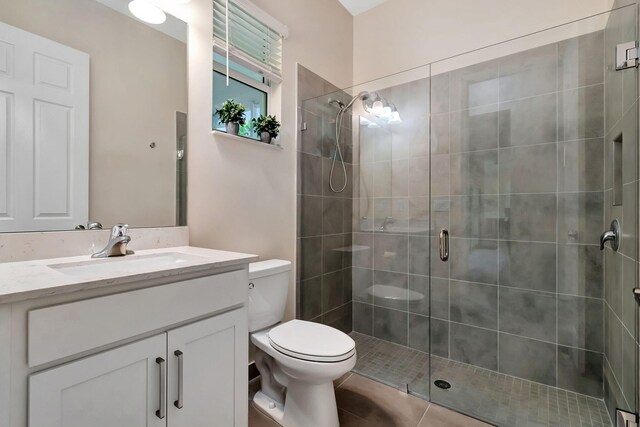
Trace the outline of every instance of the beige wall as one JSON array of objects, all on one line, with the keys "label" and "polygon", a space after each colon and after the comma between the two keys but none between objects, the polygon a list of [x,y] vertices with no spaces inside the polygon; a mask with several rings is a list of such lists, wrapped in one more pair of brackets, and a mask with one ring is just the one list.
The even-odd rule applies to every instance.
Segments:
[{"label": "beige wall", "polygon": [[[283,123],[281,137],[282,150],[211,136],[212,91],[211,82],[212,4],[211,0],[192,0],[185,11],[176,6],[174,13],[187,19],[190,25],[189,62],[189,213],[190,241],[192,245],[259,254],[263,259],[280,258],[295,261],[296,214],[296,115],[296,63],[300,63],[340,86],[349,86],[352,82],[352,18],[339,4],[337,0],[255,0],[255,3],[289,28],[289,36],[283,43],[283,82],[280,89],[282,104],[276,113]],[[294,273],[291,278],[287,316],[293,317],[295,305]]]},{"label": "beige wall", "polygon": [[354,83],[361,83],[476,49],[609,10],[613,0],[538,0],[525,2],[521,0],[389,0],[382,5],[354,18]]},{"label": "beige wall", "polygon": [[[175,111],[187,111],[187,61],[185,44],[121,14],[93,0],[0,0],[0,21],[88,53],[91,61],[90,112],[90,185],[89,218],[101,222],[106,227],[118,222],[127,222],[132,226],[175,226],[176,197],[175,192],[176,147]],[[156,142],[156,149],[149,148],[150,142]]]}]

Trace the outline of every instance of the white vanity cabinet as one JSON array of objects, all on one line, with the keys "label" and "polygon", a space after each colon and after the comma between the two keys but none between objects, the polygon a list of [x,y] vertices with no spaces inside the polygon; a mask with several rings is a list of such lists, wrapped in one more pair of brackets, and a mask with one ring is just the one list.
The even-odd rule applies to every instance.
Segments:
[{"label": "white vanity cabinet", "polygon": [[[0,427],[246,427],[248,420],[247,391],[248,385],[248,264],[255,256],[185,247],[181,251],[212,259],[211,264],[198,260],[178,270],[110,279],[101,274],[99,283],[83,278],[47,289],[39,282],[38,293],[3,293],[0,283]],[[53,280],[60,280],[60,274],[51,276]],[[32,264],[24,266],[33,272]]]},{"label": "white vanity cabinet", "polygon": [[159,335],[39,373],[31,375],[29,379],[29,427],[108,427],[119,426],[142,427],[155,427],[166,426],[166,420],[153,415],[159,407],[160,386],[159,369],[166,369],[166,364],[160,365],[156,362],[159,357],[166,357],[166,336]]},{"label": "white vanity cabinet", "polygon": [[243,358],[236,350],[243,347],[241,341],[247,339],[242,329],[244,310],[234,310],[111,350],[32,375],[29,379],[29,427],[111,427],[116,426],[139,427],[236,426],[235,402],[238,398],[244,403],[246,396],[240,397],[240,388],[236,387],[238,367]]}]

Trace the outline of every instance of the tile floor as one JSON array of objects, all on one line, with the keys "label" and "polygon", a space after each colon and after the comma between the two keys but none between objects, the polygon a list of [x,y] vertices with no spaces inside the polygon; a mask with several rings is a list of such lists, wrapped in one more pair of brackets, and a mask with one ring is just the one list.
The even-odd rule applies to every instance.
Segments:
[{"label": "tile floor", "polygon": [[611,423],[605,406],[602,400],[524,380],[492,371],[434,356],[431,361],[432,379],[446,379],[453,387],[448,390],[442,390],[434,387],[430,389],[429,354],[362,334],[350,333],[356,343],[359,359],[353,371],[362,375],[385,383],[393,387],[408,388],[411,393],[441,404],[461,410],[478,418],[495,422],[500,426],[511,427],[610,427]]},{"label": "tile floor", "polygon": [[[341,427],[484,427],[489,425],[449,410],[375,381],[356,374],[347,374],[341,380],[337,381],[336,396],[339,412]],[[276,427],[279,425],[260,412],[250,402],[249,407],[249,427]]]}]

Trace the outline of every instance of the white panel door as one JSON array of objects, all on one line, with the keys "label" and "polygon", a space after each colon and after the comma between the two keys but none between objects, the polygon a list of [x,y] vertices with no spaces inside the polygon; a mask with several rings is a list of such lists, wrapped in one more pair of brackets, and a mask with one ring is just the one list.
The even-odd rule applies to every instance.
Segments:
[{"label": "white panel door", "polygon": [[88,216],[89,120],[89,55],[79,51],[0,22],[0,231],[47,230],[73,229],[76,225],[86,223]]},{"label": "white panel door", "polygon": [[[169,426],[174,427],[230,427],[247,425],[247,361],[248,333],[246,309],[240,309],[179,328],[168,332],[168,366]],[[180,357],[182,357],[182,376],[180,370]]]},{"label": "white panel door", "polygon": [[[5,231],[5,226],[10,228],[17,225],[14,218],[15,213],[14,204],[14,182],[12,162],[13,130],[15,104],[13,94],[5,91],[0,91],[0,230]],[[7,58],[2,58],[2,55],[6,55],[7,51],[3,50],[3,46],[0,42],[0,82],[4,75],[2,72],[3,61],[6,67]]]},{"label": "white panel door", "polygon": [[165,365],[159,364],[157,358],[166,359],[166,334],[162,334],[144,340],[39,373],[31,375],[29,379],[29,427],[112,427],[116,426],[137,427],[166,427],[166,416],[162,419],[155,416],[160,404],[160,369],[166,369]]}]

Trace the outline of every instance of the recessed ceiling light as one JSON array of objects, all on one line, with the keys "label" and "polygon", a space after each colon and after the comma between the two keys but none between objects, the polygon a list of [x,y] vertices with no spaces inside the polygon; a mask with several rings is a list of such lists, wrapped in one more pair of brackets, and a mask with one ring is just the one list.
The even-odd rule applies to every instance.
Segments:
[{"label": "recessed ceiling light", "polygon": [[145,22],[153,24],[163,24],[166,20],[166,15],[163,10],[156,6],[150,3],[146,0],[132,0],[128,6],[131,13],[139,19]]}]

